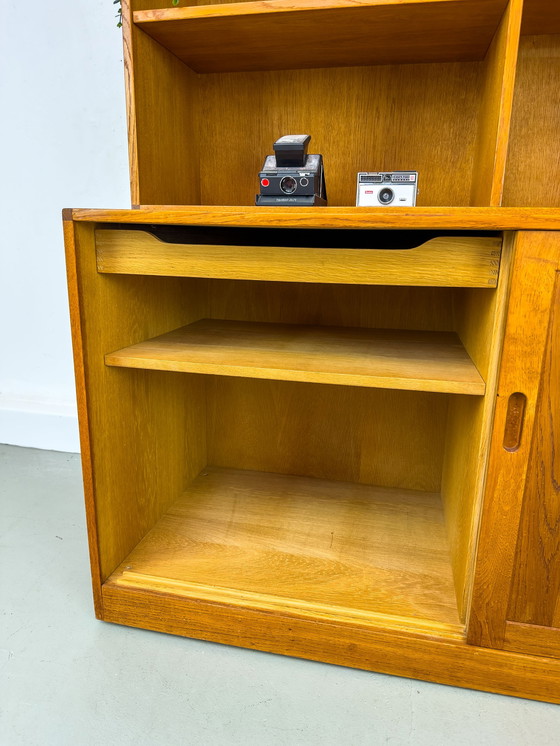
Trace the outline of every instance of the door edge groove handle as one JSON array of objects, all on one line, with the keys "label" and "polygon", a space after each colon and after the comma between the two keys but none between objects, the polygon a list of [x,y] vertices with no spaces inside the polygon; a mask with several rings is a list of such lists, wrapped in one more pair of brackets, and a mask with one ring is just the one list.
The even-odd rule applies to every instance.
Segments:
[{"label": "door edge groove handle", "polygon": [[515,392],[509,396],[504,430],[503,443],[503,449],[509,452],[515,452],[520,448],[522,439],[524,418],[526,409],[527,397],[522,392]]}]

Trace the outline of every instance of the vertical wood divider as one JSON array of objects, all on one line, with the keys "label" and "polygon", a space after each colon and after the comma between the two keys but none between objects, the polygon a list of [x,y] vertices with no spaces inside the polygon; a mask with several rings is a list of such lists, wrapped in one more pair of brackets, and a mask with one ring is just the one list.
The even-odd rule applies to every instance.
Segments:
[{"label": "vertical wood divider", "polygon": [[513,101],[523,5],[523,0],[510,0],[487,54],[484,69],[484,87],[479,115],[479,123],[474,162],[471,195],[471,206],[501,206]]}]

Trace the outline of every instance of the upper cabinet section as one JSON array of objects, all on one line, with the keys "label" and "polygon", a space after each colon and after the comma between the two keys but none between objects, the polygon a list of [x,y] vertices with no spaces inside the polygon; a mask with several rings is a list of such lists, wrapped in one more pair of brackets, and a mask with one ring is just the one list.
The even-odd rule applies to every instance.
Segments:
[{"label": "upper cabinet section", "polygon": [[415,170],[420,172],[418,206],[495,206],[500,205],[523,0],[276,0],[195,4],[173,8],[170,0],[152,0],[169,7],[145,7],[150,0],[136,0],[131,7],[123,0],[132,202],[136,205],[253,206],[259,188],[258,173],[276,138],[289,133],[309,133],[312,137],[311,152],[323,154],[329,207],[355,205],[357,172]]},{"label": "upper cabinet section", "polygon": [[293,132],[312,135],[311,152],[323,155],[329,207],[355,206],[357,172],[412,170],[419,171],[418,207],[559,206],[560,171],[556,138],[560,122],[557,78],[560,48],[560,0],[244,0],[181,0],[178,8],[170,0],[122,0],[129,136],[131,195],[133,205],[252,206],[259,188],[258,173],[276,138]]}]

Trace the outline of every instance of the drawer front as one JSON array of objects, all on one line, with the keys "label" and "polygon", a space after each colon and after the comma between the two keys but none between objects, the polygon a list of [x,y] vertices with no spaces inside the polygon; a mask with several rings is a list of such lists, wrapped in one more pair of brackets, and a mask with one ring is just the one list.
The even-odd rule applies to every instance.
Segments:
[{"label": "drawer front", "polygon": [[452,287],[497,287],[502,239],[495,236],[438,236],[410,249],[377,248],[373,249],[338,248],[311,248],[288,246],[251,246],[198,243],[170,243],[161,240],[149,232],[140,230],[98,229],[96,235],[97,269],[103,273],[130,274],[323,283]]}]

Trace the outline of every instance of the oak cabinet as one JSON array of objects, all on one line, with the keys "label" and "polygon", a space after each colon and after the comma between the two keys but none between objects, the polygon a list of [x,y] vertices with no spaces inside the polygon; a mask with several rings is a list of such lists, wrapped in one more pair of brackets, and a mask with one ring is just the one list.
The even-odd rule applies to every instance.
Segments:
[{"label": "oak cabinet", "polygon": [[[132,210],[66,210],[64,221],[95,613],[107,621],[372,670],[560,703],[560,549],[559,440],[560,166],[558,162],[560,11],[544,0],[206,0],[170,7],[167,0],[122,0]],[[259,168],[277,136],[306,131],[325,160],[330,206],[319,208],[256,208],[254,199]],[[416,208],[354,208],[356,171],[413,169],[420,171],[420,194]]]}]

